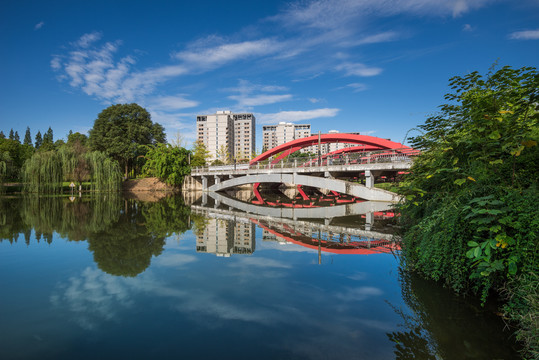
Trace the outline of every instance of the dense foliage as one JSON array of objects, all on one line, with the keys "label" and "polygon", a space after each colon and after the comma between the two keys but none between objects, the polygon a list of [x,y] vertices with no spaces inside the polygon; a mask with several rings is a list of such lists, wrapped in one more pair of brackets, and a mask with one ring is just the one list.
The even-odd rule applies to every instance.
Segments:
[{"label": "dense foliage", "polygon": [[159,143],[164,143],[166,140],[163,127],[160,124],[152,122],[151,117],[147,110],[136,104],[118,104],[110,106],[99,113],[93,127],[90,131],[89,142],[92,150],[101,151],[118,161],[119,161],[124,170],[126,178],[136,162],[137,157],[142,154],[139,152],[141,148],[140,145],[147,145]]},{"label": "dense foliage", "polygon": [[63,145],[56,151],[38,151],[25,163],[22,169],[22,173],[25,191],[29,192],[46,193],[58,193],[62,191],[62,185],[64,181],[82,183],[82,181],[90,181],[90,189],[98,191],[116,191],[120,189],[121,181],[121,175],[118,163],[101,152],[97,151],[90,152],[81,150],[78,146]]},{"label": "dense foliage", "polygon": [[30,145],[22,144],[16,140],[4,139],[0,139],[0,176],[3,181],[17,181],[20,177],[20,170],[25,161],[33,155],[35,149]]},{"label": "dense foliage", "polygon": [[440,113],[427,119],[426,124],[419,126],[425,133],[412,139],[412,146],[422,151],[401,189],[407,200],[401,208],[404,231],[404,260],[407,268],[421,273],[428,278],[441,281],[458,292],[477,292],[485,301],[492,290],[506,290],[510,299],[506,307],[508,315],[516,319],[533,316],[537,319],[531,326],[522,322],[521,338],[527,338],[530,351],[538,355],[537,308],[520,290],[529,286],[537,288],[539,217],[539,190],[537,186],[539,155],[539,76],[534,68],[515,69],[504,67],[496,71],[491,70],[485,77],[476,72],[463,77],[452,77],[450,84],[454,92],[445,96],[449,103],[441,106]]},{"label": "dense foliage", "polygon": [[182,184],[185,176],[190,174],[190,169],[189,160],[190,152],[184,148],[178,147],[174,147],[168,144],[158,144],[155,146],[150,148],[145,157],[146,161],[143,168],[143,172],[147,175],[157,177],[169,185],[177,186]]}]

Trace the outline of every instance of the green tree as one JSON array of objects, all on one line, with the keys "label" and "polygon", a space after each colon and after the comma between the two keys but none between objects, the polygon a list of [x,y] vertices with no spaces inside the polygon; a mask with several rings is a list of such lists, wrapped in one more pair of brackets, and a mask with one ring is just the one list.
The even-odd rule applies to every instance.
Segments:
[{"label": "green tree", "polygon": [[53,132],[52,128],[50,126],[47,131],[43,136],[43,138],[42,142],[39,147],[39,151],[50,151],[55,149],[54,143]]},{"label": "green tree", "polygon": [[9,138],[9,140],[14,140],[15,136],[14,138],[14,133],[13,129],[10,129]]},{"label": "green tree", "polygon": [[6,138],[4,133],[2,132],[4,131],[0,131],[0,139],[5,139]]},{"label": "green tree", "polygon": [[17,131],[15,131],[14,138],[15,141],[20,144],[20,137]]},{"label": "green tree", "polygon": [[209,152],[206,147],[202,141],[199,140],[194,143],[192,153],[190,165],[194,167],[205,166],[209,157]]},{"label": "green tree", "polygon": [[216,163],[229,164],[230,160],[230,153],[228,147],[225,145],[221,145],[217,152],[217,159],[213,162]]},{"label": "green tree", "polygon": [[75,143],[79,143],[80,145],[85,147],[88,146],[88,137],[85,135],[78,132],[73,133],[70,129],[67,140],[67,144],[71,146],[71,145]]},{"label": "green tree", "polygon": [[143,172],[148,175],[157,177],[169,185],[179,186],[183,183],[184,177],[190,173],[190,167],[188,163],[190,152],[184,148],[174,147],[168,144],[157,144],[156,146],[150,148],[146,155],[146,162],[143,168]]},{"label": "green tree", "polygon": [[91,149],[104,152],[118,161],[124,169],[126,179],[130,169],[138,155],[137,151],[140,145],[148,145],[166,141],[162,125],[152,122],[150,114],[145,109],[138,105],[134,104],[119,104],[113,105],[103,110],[98,116],[94,123],[93,127],[90,131],[89,141]]},{"label": "green tree", "polygon": [[[486,299],[490,291],[504,288],[511,294],[517,294],[519,288],[538,288],[537,277],[527,276],[538,271],[539,235],[539,193],[537,181],[539,174],[539,77],[535,68],[512,69],[506,66],[496,71],[492,70],[484,77],[477,72],[452,78],[449,83],[454,92],[446,95],[449,104],[442,104],[440,113],[427,119],[420,127],[425,133],[411,139],[412,147],[422,150],[400,190],[407,200],[401,209],[404,228],[403,247],[406,266],[434,280],[440,280],[458,292],[476,292]],[[537,302],[529,302],[527,298],[510,295],[512,314],[531,311],[527,316],[536,316],[539,311]]]},{"label": "green tree", "polygon": [[32,139],[29,126],[27,127],[25,135],[23,144],[32,146]]},{"label": "green tree", "polygon": [[35,137],[35,146],[34,146],[36,150],[40,148],[43,142],[42,136],[40,131],[38,131]]},{"label": "green tree", "polygon": [[4,139],[0,139],[0,153],[7,153],[10,160],[6,164],[6,172],[3,178],[15,181],[20,180],[20,170],[26,160],[31,157],[34,151],[33,147],[29,145],[24,145],[14,140]]}]

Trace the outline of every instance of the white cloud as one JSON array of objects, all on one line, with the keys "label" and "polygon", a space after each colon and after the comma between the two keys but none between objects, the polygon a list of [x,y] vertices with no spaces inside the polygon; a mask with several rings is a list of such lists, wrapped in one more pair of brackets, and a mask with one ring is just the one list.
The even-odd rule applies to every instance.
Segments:
[{"label": "white cloud", "polygon": [[314,104],[319,102],[323,100],[322,99],[316,98],[311,98],[307,99],[310,100],[308,101]]},{"label": "white cloud", "polygon": [[364,91],[368,89],[367,85],[360,83],[351,83],[340,89],[346,88],[350,88],[353,89],[353,92],[359,92]]},{"label": "white cloud", "polygon": [[311,110],[303,111],[282,111],[278,113],[266,114],[257,114],[258,124],[268,124],[280,122],[294,122],[313,119],[327,117],[335,117],[338,113],[340,109],[332,108],[324,108],[320,109]]},{"label": "white cloud", "polygon": [[197,48],[187,51],[179,52],[173,55],[175,58],[183,61],[191,67],[198,69],[208,69],[220,66],[233,61],[240,60],[251,60],[255,57],[271,54],[276,52],[283,47],[277,41],[270,39],[262,39],[260,40],[224,44],[216,46],[203,48]]},{"label": "white cloud", "polygon": [[83,48],[87,48],[88,47],[92,44],[98,41],[102,38],[102,33],[100,32],[91,32],[93,33],[89,33],[85,34],[75,42],[75,45]]},{"label": "white cloud", "polygon": [[45,23],[42,21],[38,23],[34,26],[34,30],[38,30],[42,28],[43,27]]},{"label": "white cloud", "polygon": [[535,29],[537,30],[531,30],[519,31],[511,33],[509,36],[510,39],[521,40],[538,40],[539,38],[539,29]]},{"label": "white cloud", "polygon": [[226,98],[237,101],[237,106],[240,108],[251,108],[255,106],[266,105],[291,100],[293,96],[290,94],[252,94],[256,92],[273,92],[287,90],[286,87],[275,85],[266,85],[254,84],[245,80],[239,80],[237,87],[223,89],[222,91],[240,93],[237,95],[231,95]]},{"label": "white cloud", "polygon": [[474,29],[470,24],[466,24],[462,27],[462,31],[466,32],[470,32],[474,30]]},{"label": "white cloud", "polygon": [[292,99],[292,95],[288,94],[280,95],[274,95],[264,94],[262,95],[249,96],[241,95],[233,95],[228,97],[229,99],[234,100],[238,102],[238,106],[243,107],[241,106],[250,107],[271,104],[288,100]]},{"label": "white cloud", "polygon": [[[60,74],[59,79],[66,79],[72,87],[79,88],[86,94],[108,102],[128,102],[139,101],[146,96],[152,93],[157,85],[172,78],[185,74],[188,70],[184,65],[170,65],[148,69],[136,72],[133,68],[136,63],[136,59],[129,55],[116,60],[115,56],[122,41],[108,42],[101,45],[97,43],[102,37],[100,31],[82,35],[76,42],[71,44],[72,50],[63,55],[54,55],[51,61],[51,68]],[[165,106],[170,106],[174,104],[165,100]],[[189,105],[185,101],[182,105]]]},{"label": "white cloud", "polygon": [[398,33],[393,31],[389,31],[381,33],[364,37],[358,40],[354,45],[359,45],[372,44],[386,42],[394,41],[400,38],[402,36]]},{"label": "white cloud", "polygon": [[381,68],[373,67],[369,67],[361,63],[344,63],[337,66],[335,70],[344,71],[347,76],[352,76],[369,77],[379,75],[383,71]]},{"label": "white cloud", "polygon": [[167,96],[157,97],[150,100],[152,106],[165,110],[176,110],[198,106],[199,102],[197,101],[185,99],[185,94],[179,94],[175,96]]},{"label": "white cloud", "polygon": [[352,23],[356,25],[366,25],[371,17],[386,17],[401,14],[407,14],[423,16],[451,16],[456,17],[470,11],[481,7],[496,0],[449,0],[445,1],[433,0],[410,0],[406,1],[396,0],[365,0],[361,1],[353,0],[313,0],[304,2],[297,2],[290,5],[288,9],[276,18],[289,26],[295,26],[302,25],[308,28],[329,29],[343,28],[348,26]]}]

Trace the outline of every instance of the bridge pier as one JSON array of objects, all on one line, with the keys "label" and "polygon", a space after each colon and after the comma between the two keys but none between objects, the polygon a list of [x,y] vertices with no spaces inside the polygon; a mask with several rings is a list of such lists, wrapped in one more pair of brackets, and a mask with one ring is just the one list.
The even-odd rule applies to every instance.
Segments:
[{"label": "bridge pier", "polygon": [[367,231],[371,231],[372,224],[374,223],[374,212],[370,211],[372,212],[367,212],[365,215],[366,222],[365,226],[365,230]]},{"label": "bridge pier", "polygon": [[202,194],[202,204],[204,207],[207,203],[207,193],[205,190]]},{"label": "bridge pier", "polygon": [[366,176],[365,186],[368,188],[373,188],[374,186],[374,174],[369,170],[365,170],[365,178]]},{"label": "bridge pier", "polygon": [[208,180],[206,176],[201,176],[202,180],[202,185],[203,191],[207,191],[208,189]]}]

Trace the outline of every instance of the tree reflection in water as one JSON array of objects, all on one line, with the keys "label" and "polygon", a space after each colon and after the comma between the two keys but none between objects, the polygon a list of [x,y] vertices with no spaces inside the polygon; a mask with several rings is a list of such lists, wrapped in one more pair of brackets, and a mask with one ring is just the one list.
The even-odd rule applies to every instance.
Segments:
[{"label": "tree reflection in water", "polygon": [[94,253],[94,260],[100,269],[112,275],[127,276],[136,276],[145,270],[150,264],[152,256],[161,255],[166,238],[174,234],[181,234],[190,228],[190,210],[179,196],[164,198],[154,203],[123,199],[120,194],[111,193],[92,197],[77,198],[72,201],[64,197],[40,197],[34,196],[0,199],[0,241],[7,240],[13,243],[19,239],[19,235],[23,233],[26,243],[30,245],[31,231],[35,231],[35,237],[38,242],[42,239],[51,244],[54,232],[71,241],[88,241],[90,250]]},{"label": "tree reflection in water", "polygon": [[[405,330],[386,334],[394,344],[394,351],[396,358],[400,360],[417,359],[489,359],[491,354],[496,354],[501,359],[512,359],[517,352],[507,347],[506,337],[511,333],[490,309],[481,307],[478,300],[456,296],[449,290],[422,278],[415,274],[404,271],[400,268],[399,275],[403,300],[412,312],[408,313],[399,308],[392,307],[403,319]],[[468,329],[464,333],[461,329]]]}]

